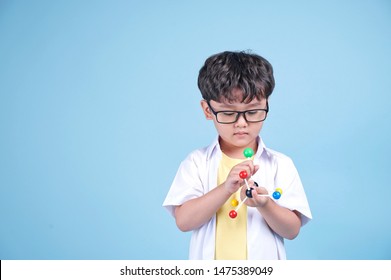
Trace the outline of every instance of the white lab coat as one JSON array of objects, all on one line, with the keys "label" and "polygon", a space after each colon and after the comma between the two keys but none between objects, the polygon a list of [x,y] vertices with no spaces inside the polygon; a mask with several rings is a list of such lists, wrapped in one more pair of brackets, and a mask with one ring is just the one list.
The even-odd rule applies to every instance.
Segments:
[{"label": "white lab coat", "polygon": [[[265,187],[271,195],[276,187],[283,189],[282,197],[276,203],[291,210],[296,210],[301,213],[302,226],[308,222],[312,217],[308,202],[298,173],[291,159],[282,154],[266,148],[262,140],[258,138],[259,143],[257,152],[254,158],[254,164],[261,166],[257,173],[252,176],[252,180],[256,181],[259,185]],[[222,153],[217,139],[207,147],[193,151],[181,164],[174,179],[163,205],[174,217],[174,208],[191,199],[199,197],[216,187],[217,181],[217,172],[221,159]],[[262,259],[266,260],[279,259],[286,259],[286,255],[283,238],[271,230],[259,212],[253,207],[248,207],[247,228],[247,251],[249,260]],[[206,223],[192,232],[189,253],[189,259],[204,260],[214,259],[215,245],[215,235],[216,217],[214,216]]]}]

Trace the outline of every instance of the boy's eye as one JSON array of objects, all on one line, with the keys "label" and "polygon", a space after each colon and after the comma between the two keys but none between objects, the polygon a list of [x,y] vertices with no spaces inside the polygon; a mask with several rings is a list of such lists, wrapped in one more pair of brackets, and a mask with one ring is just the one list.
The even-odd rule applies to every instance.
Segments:
[{"label": "boy's eye", "polygon": [[256,110],[252,110],[254,111],[247,111],[247,114],[252,115],[258,114],[260,112]]},{"label": "boy's eye", "polygon": [[232,116],[236,114],[236,112],[224,112],[222,113],[226,116]]}]

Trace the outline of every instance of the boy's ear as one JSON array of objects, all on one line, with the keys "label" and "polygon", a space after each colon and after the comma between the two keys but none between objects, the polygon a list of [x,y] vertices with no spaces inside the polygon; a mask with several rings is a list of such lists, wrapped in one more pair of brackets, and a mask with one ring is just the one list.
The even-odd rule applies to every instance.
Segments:
[{"label": "boy's ear", "polygon": [[202,99],[200,103],[204,114],[207,120],[211,120],[213,119],[213,115],[206,101]]}]

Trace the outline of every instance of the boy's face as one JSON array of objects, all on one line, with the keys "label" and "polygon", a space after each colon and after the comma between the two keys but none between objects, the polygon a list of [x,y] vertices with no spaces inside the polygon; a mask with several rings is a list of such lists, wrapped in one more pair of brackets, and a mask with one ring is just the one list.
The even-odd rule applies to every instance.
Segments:
[{"label": "boy's face", "polygon": [[[237,157],[243,157],[243,150],[248,147],[257,150],[257,144],[256,140],[263,126],[263,122],[250,122],[246,121],[244,114],[240,114],[236,122],[227,124],[218,122],[215,113],[221,111],[243,111],[261,109],[267,109],[267,100],[263,99],[260,101],[255,99],[248,103],[240,103],[241,98],[237,98],[238,101],[229,103],[230,102],[217,102],[212,100],[208,103],[204,100],[201,101],[201,105],[206,118],[213,121],[220,138],[220,145],[223,152],[230,156]],[[245,116],[251,117],[252,112]],[[221,121],[220,116],[218,121]]]}]

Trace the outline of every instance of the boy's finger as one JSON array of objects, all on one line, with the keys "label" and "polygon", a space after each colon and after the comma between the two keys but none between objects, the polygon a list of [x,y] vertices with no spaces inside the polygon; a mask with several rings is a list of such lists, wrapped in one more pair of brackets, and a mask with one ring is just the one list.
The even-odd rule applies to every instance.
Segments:
[{"label": "boy's finger", "polygon": [[254,165],[253,174],[252,172],[253,176],[259,169],[260,168],[259,165]]}]

